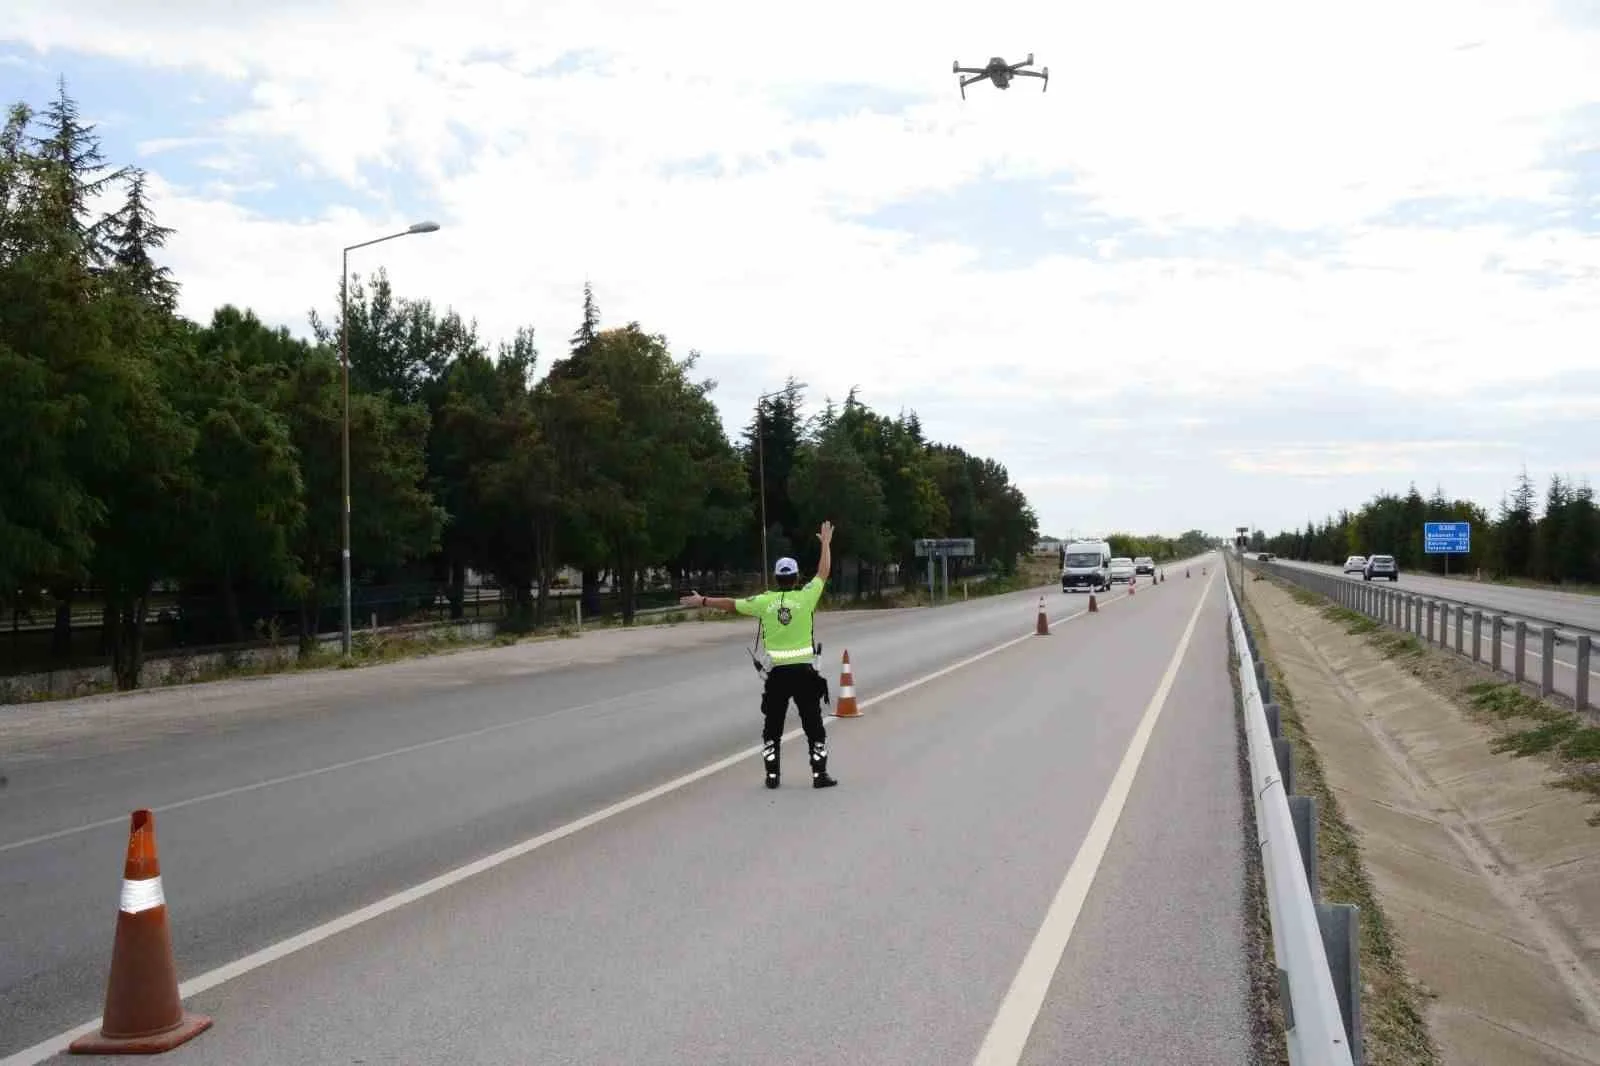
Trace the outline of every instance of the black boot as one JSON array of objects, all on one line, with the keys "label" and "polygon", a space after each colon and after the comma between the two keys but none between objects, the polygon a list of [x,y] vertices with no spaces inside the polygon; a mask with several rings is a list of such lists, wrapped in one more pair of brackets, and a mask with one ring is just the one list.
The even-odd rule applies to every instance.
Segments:
[{"label": "black boot", "polygon": [[763,758],[765,769],[765,784],[768,789],[775,789],[779,787],[780,775],[779,742],[775,741],[768,741],[764,743]]},{"label": "black boot", "polygon": [[838,782],[827,773],[827,756],[826,741],[810,743],[810,760],[813,777],[813,788],[818,789],[836,786]]}]

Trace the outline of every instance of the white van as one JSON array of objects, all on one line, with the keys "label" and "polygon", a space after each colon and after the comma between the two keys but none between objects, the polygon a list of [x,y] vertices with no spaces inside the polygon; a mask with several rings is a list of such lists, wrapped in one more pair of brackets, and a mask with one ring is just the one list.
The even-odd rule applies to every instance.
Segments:
[{"label": "white van", "polygon": [[1063,592],[1078,591],[1109,591],[1111,586],[1110,565],[1112,551],[1108,541],[1099,540],[1095,541],[1077,541],[1068,545],[1065,550],[1061,579]]}]

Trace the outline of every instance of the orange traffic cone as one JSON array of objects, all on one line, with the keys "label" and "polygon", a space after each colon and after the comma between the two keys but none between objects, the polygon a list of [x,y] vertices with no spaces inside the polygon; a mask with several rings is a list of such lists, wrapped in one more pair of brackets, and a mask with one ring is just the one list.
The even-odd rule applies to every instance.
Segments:
[{"label": "orange traffic cone", "polygon": [[851,665],[847,648],[843,653],[838,706],[834,713],[834,717],[857,717],[861,715],[856,698]]},{"label": "orange traffic cone", "polygon": [[1191,576],[1189,568],[1186,567],[1185,574],[1186,579],[1189,579]]},{"label": "orange traffic cone", "polygon": [[1131,597],[1135,595],[1136,591],[1137,580],[1136,577],[1129,580],[1129,596]]},{"label": "orange traffic cone", "polygon": [[142,809],[133,811],[103,1018],[99,1032],[73,1041],[68,1049],[74,1054],[148,1054],[169,1051],[212,1027],[211,1018],[186,1012],[181,1001],[157,851],[153,811]]},{"label": "orange traffic cone", "polygon": [[1039,602],[1036,623],[1036,635],[1042,636],[1049,635],[1049,628],[1045,604],[1045,598],[1041,595]]},{"label": "orange traffic cone", "polygon": [[1095,595],[1092,591],[1089,600],[1088,613],[1094,613],[1098,612],[1098,608]]}]

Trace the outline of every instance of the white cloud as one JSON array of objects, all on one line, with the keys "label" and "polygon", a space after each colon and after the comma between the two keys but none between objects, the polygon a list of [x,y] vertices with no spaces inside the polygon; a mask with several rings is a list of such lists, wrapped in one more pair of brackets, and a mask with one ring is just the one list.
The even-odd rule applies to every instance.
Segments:
[{"label": "white cloud", "polygon": [[1321,478],[1374,474],[1405,478],[1424,476],[1437,468],[1441,456],[1458,456],[1450,461],[1455,471],[1493,473],[1507,470],[1508,455],[1515,457],[1517,446],[1506,442],[1449,441],[1357,442],[1342,440],[1315,444],[1287,443],[1260,449],[1227,453],[1232,469],[1251,474],[1276,474],[1304,478]]},{"label": "white cloud", "polygon": [[[984,11],[967,0],[857,4],[823,0],[781,17],[726,0],[405,3],[349,0],[230,6],[196,0],[16,0],[8,11],[13,40],[160,67],[225,77],[248,89],[248,104],[207,132],[222,142],[198,176],[149,160],[190,314],[233,300],[302,331],[307,308],[332,304],[340,246],[430,216],[442,232],[355,252],[354,270],[387,266],[400,289],[474,314],[492,338],[532,321],[552,355],[572,331],[580,284],[593,278],[608,321],[637,319],[704,353],[704,372],[743,384],[722,398],[734,423],[754,392],[796,373],[820,396],[860,385],[868,402],[894,411],[906,396],[960,396],[968,407],[928,430],[1002,459],[1031,493],[1048,526],[1228,525],[1204,494],[1163,489],[1160,505],[1126,495],[1141,454],[1129,444],[1126,469],[1071,471],[1073,451],[1105,437],[1138,438],[1144,396],[1177,395],[1187,412],[1152,430],[1225,434],[1230,400],[1307,379],[1368,383],[1374,391],[1455,395],[1590,366],[1600,325],[1600,242],[1573,227],[1526,231],[1492,219],[1456,229],[1380,221],[1393,206],[1418,196],[1576,210],[1552,157],[1596,140],[1573,116],[1600,97],[1600,41],[1533,1],[1421,0],[1404,6],[1365,0],[1322,14],[1263,0],[1079,7],[1031,3]],[[1062,252],[1007,270],[983,266],[986,227],[940,244],[850,223],[845,216],[995,178],[1040,178],[1126,224],[1077,248],[1074,213],[1056,208],[1035,222]],[[1428,473],[1503,461],[1470,449],[1364,445],[1353,443],[1214,457],[1217,467],[1261,478]],[[283,173],[348,185],[341,203],[290,217],[254,216],[232,198],[266,186],[252,159],[273,158]],[[1026,80],[1005,93],[975,85],[961,102],[947,63],[1029,52],[1052,71],[1048,93]],[[913,100],[904,113],[795,114],[809,92],[845,84],[890,90]],[[1313,232],[1328,254],[1249,253],[1230,228],[1242,224]],[[1207,227],[1227,254],[1153,255],[1141,249]],[[366,187],[384,171],[406,177],[405,211]],[[709,157],[723,168],[720,178],[666,169]]]}]

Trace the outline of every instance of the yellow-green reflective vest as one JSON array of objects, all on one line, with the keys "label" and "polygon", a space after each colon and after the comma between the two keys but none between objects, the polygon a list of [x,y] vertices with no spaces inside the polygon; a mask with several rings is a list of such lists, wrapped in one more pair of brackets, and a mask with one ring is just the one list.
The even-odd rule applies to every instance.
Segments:
[{"label": "yellow-green reflective vest", "polygon": [[809,661],[813,657],[814,615],[825,585],[821,577],[814,577],[800,589],[768,591],[734,601],[737,613],[759,618],[763,645],[775,666]]}]

